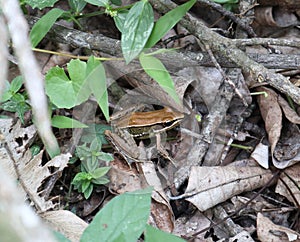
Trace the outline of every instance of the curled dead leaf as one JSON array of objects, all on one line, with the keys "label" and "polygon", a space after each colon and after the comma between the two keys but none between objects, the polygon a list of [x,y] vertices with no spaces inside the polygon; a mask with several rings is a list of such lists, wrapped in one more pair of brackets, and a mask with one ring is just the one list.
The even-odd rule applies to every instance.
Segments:
[{"label": "curled dead leaf", "polygon": [[218,166],[214,167],[199,167],[195,166],[192,167],[188,184],[186,191],[183,195],[174,198],[172,199],[186,198],[186,200],[194,204],[200,211],[204,211],[236,195],[246,191],[250,191],[256,189],[265,185],[272,177],[271,171],[258,167],[242,167],[228,166],[222,167]]},{"label": "curled dead leaf", "polygon": [[283,242],[294,241],[299,241],[300,237],[300,234],[288,228],[281,226],[275,224],[271,222],[271,220],[264,216],[260,213],[258,213],[257,220],[257,231],[258,239],[261,241]]}]

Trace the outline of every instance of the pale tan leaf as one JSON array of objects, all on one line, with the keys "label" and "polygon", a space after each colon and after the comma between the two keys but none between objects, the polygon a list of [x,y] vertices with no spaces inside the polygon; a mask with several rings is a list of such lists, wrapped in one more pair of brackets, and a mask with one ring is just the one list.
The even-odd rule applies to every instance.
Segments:
[{"label": "pale tan leaf", "polygon": [[27,149],[32,143],[37,133],[35,126],[33,125],[24,128],[21,126],[21,122],[19,121],[15,124],[13,124],[13,119],[0,119],[0,131],[3,135],[4,137],[4,141],[10,149],[15,160],[19,160],[23,155],[26,151]]},{"label": "pale tan leaf", "polygon": [[6,242],[10,241],[11,242],[38,242],[43,241],[48,242],[52,242],[56,241],[53,235],[48,228],[47,229],[43,222],[28,205],[24,203],[24,200],[22,194],[20,194],[17,185],[16,180],[9,176],[3,168],[2,170],[2,161],[0,156],[1,163],[0,164],[0,222],[0,229],[1,233],[0,237],[0,241]]},{"label": "pale tan leaf", "polygon": [[[261,114],[265,122],[266,132],[267,130],[270,145],[271,147],[272,161],[275,167],[280,168],[278,169],[283,169],[297,162],[296,160],[285,160],[287,159],[277,160],[274,156],[274,152],[277,144],[280,138],[282,127],[282,112],[278,100],[281,97],[277,93],[270,89],[265,87],[260,87],[256,89],[262,92],[266,92],[268,95],[268,97],[261,95],[258,98],[258,102]],[[281,98],[281,107],[284,106],[285,112],[291,114],[291,110],[287,111],[288,109],[286,104]],[[293,115],[289,115],[290,118]]]},{"label": "pale tan leaf", "polygon": [[286,100],[279,95],[278,98],[278,102],[282,109],[287,119],[291,122],[296,124],[300,124],[300,117],[296,112],[296,111],[292,109]]},{"label": "pale tan leaf", "polygon": [[69,211],[65,210],[60,210],[56,211],[49,211],[41,214],[41,216],[50,226],[53,230],[61,232],[62,234],[73,242],[77,242],[80,241],[80,238],[83,232],[88,225],[87,223],[73,213]]},{"label": "pale tan leaf", "polygon": [[204,211],[240,193],[253,190],[263,186],[271,179],[272,173],[268,170],[258,167],[237,167],[231,166],[219,167],[202,167],[194,166],[191,170],[188,186],[185,193],[180,197],[189,197],[185,199],[194,204],[200,211]]},{"label": "pale tan leaf", "polygon": [[193,235],[195,233],[203,230],[204,232],[194,237],[195,241],[207,241],[205,238],[207,230],[207,229],[211,224],[212,214],[210,210],[208,210],[205,214],[205,215],[199,211],[197,211],[191,216],[181,216],[175,220],[175,227],[172,233],[178,236],[185,236],[189,237]]},{"label": "pale tan leaf", "polygon": [[167,232],[172,232],[174,228],[174,215],[171,207],[169,203],[169,200],[164,191],[159,178],[158,177],[156,171],[155,166],[152,161],[148,161],[140,164],[139,165],[144,175],[145,179],[149,185],[153,187],[154,189],[152,193],[152,197],[155,201],[152,202],[151,212],[151,216],[152,216],[156,226],[160,229]]},{"label": "pale tan leaf", "polygon": [[254,241],[251,236],[249,232],[245,231],[243,231],[239,233],[233,237],[226,239],[222,239],[217,241],[220,242],[226,242],[224,241],[233,242],[254,242]]},{"label": "pale tan leaf", "polygon": [[300,236],[297,232],[285,227],[274,224],[271,220],[266,217],[265,217],[260,213],[258,213],[257,220],[257,232],[258,238],[260,241],[269,242],[278,242],[299,241],[300,237]]},{"label": "pale tan leaf", "polygon": [[114,161],[110,162],[111,169],[109,170],[108,175],[110,181],[109,185],[109,189],[112,193],[121,194],[125,192],[133,191],[138,190],[143,188],[142,181],[139,175],[135,169],[131,169],[125,164],[121,161],[116,159]]},{"label": "pale tan leaf", "polygon": [[300,160],[300,146],[299,142],[300,136],[300,131],[298,125],[288,122],[286,122],[283,127],[281,134],[280,140],[277,144],[273,153],[273,164],[278,168],[282,169],[292,165],[299,162]]},{"label": "pale tan leaf", "polygon": [[1,156],[6,158],[1,162],[6,173],[11,175],[13,179],[18,179],[20,190],[23,194],[23,198],[25,202],[27,196],[28,196],[40,213],[56,206],[50,201],[45,201],[38,191],[44,180],[54,174],[49,171],[51,170],[55,170],[55,172],[61,172],[67,165],[70,155],[68,154],[64,154],[57,156],[42,166],[42,160],[43,150],[37,155],[32,158],[31,152],[28,148],[36,134],[36,130],[33,125],[22,129],[20,122],[13,125],[12,120],[0,120],[0,131],[3,133],[5,145],[1,148],[0,152]]},{"label": "pale tan leaf", "polygon": [[170,233],[173,231],[174,227],[174,216],[172,210],[169,209],[165,204],[157,202],[156,200],[152,200],[151,205],[151,212],[149,220],[152,226],[159,228],[159,229],[164,231]]},{"label": "pale tan leaf", "polygon": [[251,159],[252,158],[257,161],[257,163],[263,167],[263,168],[268,169],[269,167],[269,160],[268,162],[269,157],[269,153],[268,146],[261,143],[259,143],[255,148],[251,155]]},{"label": "pale tan leaf", "polygon": [[281,134],[282,124],[282,112],[277,100],[278,100],[278,94],[272,90],[266,87],[258,87],[256,91],[265,92],[269,95],[266,97],[263,95],[259,95],[258,99],[258,103],[260,108],[261,114],[263,118],[265,123],[265,127],[268,134],[268,139],[270,144],[273,164],[277,167],[281,165],[274,157],[273,155],[276,145],[278,142]]},{"label": "pale tan leaf", "polygon": [[[299,163],[295,165],[287,168],[282,172],[280,178],[284,181],[278,180],[278,182],[275,191],[281,195],[286,197],[287,199],[295,204],[295,206],[299,206],[300,202],[300,189],[299,191],[300,183],[300,165]],[[292,193],[294,195],[291,195],[291,191]]]},{"label": "pale tan leaf", "polygon": [[55,172],[60,172],[66,167],[70,157],[70,154],[62,154],[55,157],[42,166],[42,159],[43,151],[42,151],[31,159],[29,159],[28,152],[31,156],[31,151],[27,151],[25,155],[26,159],[21,161],[18,167],[19,176],[19,180],[22,181],[22,187],[26,192],[37,208],[41,211],[47,211],[54,206],[51,201],[45,201],[43,197],[40,196],[38,189],[42,184],[45,179],[54,174],[49,171],[51,170],[55,170]]}]

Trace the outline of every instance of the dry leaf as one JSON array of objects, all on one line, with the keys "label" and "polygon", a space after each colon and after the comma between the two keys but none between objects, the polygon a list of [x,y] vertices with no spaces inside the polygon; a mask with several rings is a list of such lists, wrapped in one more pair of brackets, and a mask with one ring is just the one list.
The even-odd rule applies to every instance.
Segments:
[{"label": "dry leaf", "polygon": [[282,226],[277,225],[271,222],[271,220],[265,217],[260,213],[258,213],[257,220],[257,232],[258,238],[260,241],[269,242],[282,242],[295,241],[299,239],[300,239],[300,234],[292,230]]},{"label": "dry leaf", "polygon": [[116,159],[114,161],[110,162],[111,169],[109,170],[108,175],[110,181],[109,186],[109,190],[113,193],[121,194],[125,192],[138,190],[143,188],[142,187],[142,183],[140,175],[138,174],[136,170],[132,169],[131,169],[121,161]]},{"label": "dry leaf", "polygon": [[41,214],[41,216],[53,229],[53,230],[61,232],[62,234],[73,242],[77,242],[80,241],[80,238],[83,232],[88,225],[87,223],[73,213],[69,211],[65,210],[60,210],[56,211],[49,211]]},{"label": "dry leaf", "polygon": [[195,237],[195,241],[207,241],[209,240],[205,240],[206,230],[211,224],[212,215],[210,210],[209,212],[204,214],[199,211],[196,211],[192,216],[188,215],[182,216],[175,220],[175,227],[172,233],[180,237],[181,236],[185,236],[189,237],[193,235],[195,233],[204,230],[204,232],[200,234],[199,234]]},{"label": "dry leaf", "polygon": [[[282,180],[279,179],[275,191],[281,195],[284,196],[290,201],[294,203],[296,207],[298,207],[300,203],[300,189],[299,191],[300,183],[300,163],[295,165],[287,168],[282,172],[280,177]],[[293,197],[291,194],[292,191]]]},{"label": "dry leaf", "polygon": [[271,179],[272,173],[268,170],[258,167],[237,167],[231,166],[219,167],[221,166],[213,167],[199,167],[196,166],[192,167],[188,184],[186,191],[180,198],[187,197],[186,199],[194,204],[200,211],[204,211],[240,193],[253,190],[263,186]]},{"label": "dry leaf", "polygon": [[157,175],[155,167],[155,165],[150,161],[147,162],[139,164],[141,169],[148,184],[149,185],[153,187],[154,189],[152,193],[152,197],[155,201],[152,202],[151,215],[152,216],[154,221],[155,221],[155,224],[158,228],[167,232],[172,232],[174,227],[174,215],[172,211],[172,209],[169,203],[169,200],[164,191],[161,184],[160,180]]},{"label": "dry leaf", "polygon": [[28,148],[36,133],[34,126],[30,126],[26,128],[22,128],[19,121],[12,127],[12,120],[0,120],[0,130],[4,136],[4,141],[7,145],[2,148],[0,152],[6,158],[1,162],[7,174],[11,174],[13,178],[19,180],[19,186],[23,194],[24,202],[28,196],[40,213],[46,211],[55,206],[51,201],[47,201],[41,196],[42,192],[38,191],[45,179],[52,175],[51,170],[55,170],[55,172],[61,172],[67,165],[70,155],[68,154],[64,154],[57,156],[42,166],[42,160],[43,150],[37,155],[32,158],[31,152]]},{"label": "dry leaf", "polygon": [[220,242],[254,242],[254,241],[251,236],[247,231],[243,231],[239,233],[233,237],[229,238],[225,238],[217,241]]},{"label": "dry leaf", "polygon": [[286,123],[288,130],[282,129],[282,109],[287,119],[293,123],[298,124],[300,123],[300,118],[297,114],[282,97],[272,90],[268,88],[264,87],[260,87],[256,90],[265,92],[269,95],[267,98],[262,95],[258,97],[258,101],[263,119],[264,119],[269,141],[271,147],[272,161],[276,168],[283,169],[296,163],[300,161],[300,154],[298,146],[298,142],[300,133],[299,130],[294,132],[294,131],[289,132],[290,127],[290,123]]},{"label": "dry leaf", "polygon": [[267,169],[269,168],[269,163],[268,158],[269,160],[269,155],[268,146],[261,143],[259,143],[255,148],[251,155],[251,159],[252,158],[260,165],[264,168]]},{"label": "dry leaf", "polygon": [[18,169],[19,176],[18,178],[23,187],[22,187],[30,198],[36,207],[41,211],[47,211],[55,206],[51,201],[45,201],[43,197],[39,195],[43,192],[38,192],[39,187],[41,186],[44,180],[54,174],[49,171],[54,170],[56,172],[60,172],[67,166],[69,159],[71,155],[69,154],[62,154],[55,157],[42,166],[42,159],[43,151],[42,151],[31,159],[31,152],[27,151],[23,158],[20,162],[17,169]]},{"label": "dry leaf", "polygon": [[296,124],[300,124],[300,117],[296,112],[296,111],[292,109],[286,100],[279,95],[278,98],[278,102],[282,109],[287,119],[291,122]]},{"label": "dry leaf", "polygon": [[[281,132],[282,126],[282,112],[280,107],[277,101],[278,97],[278,94],[272,90],[268,88],[264,87],[259,87],[256,91],[265,92],[268,94],[268,98],[263,95],[259,95],[258,99],[258,103],[260,108],[261,114],[263,118],[265,123],[265,127],[268,134],[268,139],[271,147],[271,151],[273,164],[277,167],[276,165],[279,165],[274,158],[273,155],[276,145],[279,140]],[[274,163],[275,160],[275,165]]]},{"label": "dry leaf", "polygon": [[0,205],[1,209],[0,216],[0,231],[1,229],[0,241],[10,242],[23,241],[38,242],[43,241],[48,242],[52,242],[56,241],[53,235],[50,230],[46,227],[42,221],[28,205],[24,203],[24,200],[22,195],[17,187],[17,182],[2,169],[2,161],[0,156],[1,163],[0,166]]}]

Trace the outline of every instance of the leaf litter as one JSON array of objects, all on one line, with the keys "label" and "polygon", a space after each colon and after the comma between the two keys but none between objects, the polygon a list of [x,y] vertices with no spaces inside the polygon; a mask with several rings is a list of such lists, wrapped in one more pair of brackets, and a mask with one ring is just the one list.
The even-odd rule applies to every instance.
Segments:
[{"label": "leaf litter", "polygon": [[[214,236],[220,239],[226,236],[232,241],[253,241],[252,237],[264,241],[294,241],[300,238],[295,226],[291,229],[287,228],[290,224],[276,225],[268,217],[277,222],[283,218],[283,213],[298,222],[298,218],[293,216],[295,207],[299,207],[299,151],[298,147],[299,139],[299,130],[297,125],[300,121],[297,109],[293,109],[280,93],[269,87],[264,86],[255,89],[269,94],[267,98],[262,95],[257,97],[257,104],[259,108],[250,113],[249,120],[255,128],[266,130],[267,137],[257,135],[251,130],[251,134],[244,139],[241,144],[251,146],[253,151],[249,159],[250,152],[244,150],[234,153],[237,149],[229,146],[238,139],[229,140],[228,136],[235,136],[228,120],[233,120],[240,116],[244,115],[244,110],[239,114],[232,115],[230,112],[221,126],[217,127],[219,137],[213,141],[219,145],[218,156],[210,143],[210,157],[206,156],[204,160],[217,162],[212,166],[192,166],[188,181],[177,191],[168,188],[167,182],[172,183],[173,172],[177,169],[170,165],[164,166],[159,159],[128,169],[122,160],[116,159],[110,163],[112,167],[109,174],[111,182],[108,186],[111,193],[115,195],[153,185],[151,216],[148,222],[166,231],[175,233],[184,237],[193,237],[202,241],[210,241]],[[51,160],[43,161],[43,150],[33,158],[28,148],[36,138],[36,131],[34,126],[22,127],[18,121],[15,125],[12,120],[1,119],[2,144],[0,151],[2,165],[7,172],[20,180],[24,198],[30,200],[39,212],[43,212],[41,216],[47,221],[73,241],[77,241],[88,223],[67,210],[49,210],[61,206],[55,200],[55,195],[48,200],[43,199],[42,184],[55,172],[60,172],[64,171],[70,155],[64,154]],[[210,110],[222,84],[222,78],[217,69],[203,67],[182,70],[173,76],[180,99],[184,98],[190,106],[196,102],[201,112],[203,122],[195,129],[197,133],[205,125],[206,119],[215,110]],[[240,216],[249,226],[242,226],[244,230],[234,234],[224,231],[226,227],[211,225],[222,220],[226,225],[228,221],[217,208],[224,207],[231,207],[228,213],[238,211],[238,206],[245,206],[245,210],[250,209],[248,214],[241,212]],[[191,135],[185,137],[182,132],[181,138],[190,140],[186,142],[168,144],[175,157],[180,157],[179,165],[186,162],[186,151],[190,149],[196,138]],[[252,195],[257,193],[259,188],[263,188],[273,176],[272,171],[273,167],[283,169],[276,185],[276,194],[273,187],[265,189],[271,194],[262,194],[254,199]],[[219,162],[221,155],[228,157],[233,153],[233,163],[226,166]],[[155,89],[140,88],[151,97],[156,95]],[[170,104],[170,99],[167,95],[160,92],[159,99]],[[241,100],[233,99],[231,106],[236,111],[235,105]],[[191,86],[195,87],[198,96],[190,93]],[[270,213],[270,209],[279,211],[273,218]],[[251,199],[256,202],[245,205]],[[239,223],[238,219],[233,219],[232,222]],[[98,203],[95,207],[102,209]],[[177,75],[184,76],[181,80]],[[236,203],[235,199],[243,202]],[[257,238],[254,232],[256,228]],[[195,127],[194,122],[191,126]],[[176,198],[180,200],[171,200]]]}]

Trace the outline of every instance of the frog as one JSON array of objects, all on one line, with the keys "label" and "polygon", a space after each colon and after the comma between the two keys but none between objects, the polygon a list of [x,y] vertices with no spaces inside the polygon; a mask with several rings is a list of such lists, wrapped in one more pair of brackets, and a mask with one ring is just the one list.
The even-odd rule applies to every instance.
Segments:
[{"label": "frog", "polygon": [[[169,107],[164,107],[163,109],[145,112],[137,111],[138,107],[134,107],[127,110],[119,112],[111,116],[110,119],[112,130],[106,130],[105,133],[106,136],[115,149],[122,155],[129,165],[133,162],[138,162],[144,159],[140,155],[139,149],[134,139],[136,138],[141,139],[150,138],[156,136],[158,141],[161,133],[171,129],[178,125],[182,120],[184,118],[184,114],[176,111]],[[158,151],[166,155],[166,151],[163,151],[161,147],[157,147]]]}]

